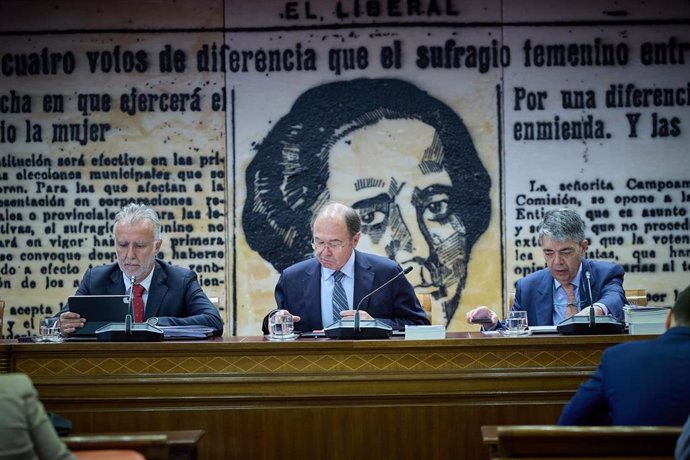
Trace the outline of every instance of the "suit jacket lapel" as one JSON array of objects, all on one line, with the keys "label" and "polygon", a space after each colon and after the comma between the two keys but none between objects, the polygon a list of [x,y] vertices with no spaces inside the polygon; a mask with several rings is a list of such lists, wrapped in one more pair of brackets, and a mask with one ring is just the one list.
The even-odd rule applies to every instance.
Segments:
[{"label": "suit jacket lapel", "polygon": [[[590,293],[588,283],[586,276],[586,273],[589,272],[591,277],[590,282],[593,291],[596,286],[595,278],[594,280],[595,275],[591,268],[591,263],[586,259],[582,259],[582,268],[581,272],[579,292],[580,296],[580,301],[581,307],[589,306],[592,304],[592,300],[590,298]],[[600,298],[599,297],[598,293],[592,291],[592,295],[596,298]]]},{"label": "suit jacket lapel", "polygon": [[307,302],[314,302],[318,309],[313,305],[304,305],[303,312],[308,312],[308,324],[313,324],[318,325],[313,329],[320,329],[324,327],[321,317],[321,294],[320,290],[321,284],[321,267],[317,259],[313,258],[308,268],[305,270],[303,284],[304,287],[303,298]]},{"label": "suit jacket lapel", "polygon": [[162,305],[163,301],[168,291],[168,287],[166,283],[168,277],[160,266],[158,262],[155,262],[153,277],[152,279],[145,309],[145,316],[146,318],[159,316],[159,311]]},{"label": "suit jacket lapel", "polygon": [[127,294],[124,283],[123,272],[119,269],[114,270],[110,276],[111,284],[106,287],[107,295],[116,295]]},{"label": "suit jacket lapel", "polygon": [[[370,293],[373,289],[374,275],[371,264],[364,254],[357,251],[355,251],[354,295],[353,302],[353,309],[355,309],[363,297]],[[370,298],[368,298],[360,307],[361,310],[367,310]]]},{"label": "suit jacket lapel", "polygon": [[535,305],[549,305],[551,308],[536,309],[536,312],[538,324],[553,325],[553,305],[554,301],[553,296],[553,289],[554,279],[548,270],[546,270],[545,275],[539,284],[537,290],[537,297],[535,300]]}]

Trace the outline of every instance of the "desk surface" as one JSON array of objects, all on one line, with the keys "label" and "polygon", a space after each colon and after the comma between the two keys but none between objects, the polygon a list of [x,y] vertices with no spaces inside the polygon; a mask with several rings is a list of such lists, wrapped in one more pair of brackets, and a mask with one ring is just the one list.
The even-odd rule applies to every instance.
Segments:
[{"label": "desk surface", "polygon": [[409,341],[402,339],[363,341],[345,341],[325,339],[302,339],[290,342],[271,342],[262,337],[228,337],[201,341],[177,341],[146,343],[71,342],[55,344],[45,343],[18,343],[14,341],[0,341],[0,355],[12,356],[4,361],[6,369],[0,368],[0,372],[12,370],[27,373],[34,378],[66,376],[116,376],[148,374],[155,376],[187,374],[221,373],[225,375],[250,374],[297,374],[307,372],[338,374],[370,372],[450,372],[487,370],[557,368],[590,370],[599,363],[601,349],[623,341],[638,340],[643,336],[618,335],[614,336],[551,336],[546,335],[512,338],[483,336],[479,333],[451,333],[448,338],[440,340]]},{"label": "desk surface", "polygon": [[202,429],[207,433],[199,445],[199,458],[270,458],[276,445],[291,446],[282,459],[313,457],[315,452],[327,452],[330,459],[347,459],[349,452],[367,452],[371,458],[488,458],[488,448],[482,444],[480,426],[504,424],[552,424],[580,383],[595,369],[604,348],[617,343],[648,338],[641,336],[537,336],[513,338],[485,337],[478,333],[449,333],[445,340],[408,341],[401,339],[373,341],[341,341],[325,339],[304,339],[282,343],[266,341],[263,337],[216,338],[208,341],[141,343],[86,342],[47,344],[0,342],[0,362],[6,362],[5,370],[30,374],[47,409],[72,419],[77,433],[185,430]]}]

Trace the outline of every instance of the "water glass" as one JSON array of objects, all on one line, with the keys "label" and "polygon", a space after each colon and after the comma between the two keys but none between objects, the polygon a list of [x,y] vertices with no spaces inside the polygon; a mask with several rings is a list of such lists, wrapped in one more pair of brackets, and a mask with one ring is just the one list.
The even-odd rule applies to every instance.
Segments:
[{"label": "water glass", "polygon": [[296,338],[294,331],[294,321],[293,317],[288,310],[276,310],[270,314],[268,322],[269,322],[269,339],[278,341],[285,340],[292,340]]},{"label": "water glass", "polygon": [[39,336],[38,341],[42,342],[57,343],[61,342],[64,340],[61,335],[59,325],[59,318],[55,317],[47,317],[40,320],[39,332]]},{"label": "water glass", "polygon": [[527,313],[526,311],[518,310],[511,310],[508,317],[506,321],[506,326],[505,335],[512,336],[518,336],[525,335],[529,334],[528,326]]}]

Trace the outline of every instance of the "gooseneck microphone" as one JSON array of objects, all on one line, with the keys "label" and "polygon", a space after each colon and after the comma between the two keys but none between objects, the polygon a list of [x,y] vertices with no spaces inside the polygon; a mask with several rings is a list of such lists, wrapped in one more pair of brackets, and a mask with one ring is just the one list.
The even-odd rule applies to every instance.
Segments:
[{"label": "gooseneck microphone", "polygon": [[586,289],[588,292],[590,300],[589,305],[590,307],[589,318],[575,315],[562,321],[557,326],[558,332],[564,335],[581,335],[604,334],[621,334],[624,330],[624,324],[619,322],[610,315],[597,317],[594,308],[594,303],[593,294],[591,286],[591,273],[585,271],[586,283]]},{"label": "gooseneck microphone", "polygon": [[136,279],[136,275],[131,275],[129,279],[131,284],[130,287],[128,303],[128,308],[127,313],[125,317],[125,332],[127,335],[131,335],[131,329],[133,321],[133,287],[135,283]]},{"label": "gooseneck microphone", "polygon": [[591,275],[588,270],[585,274],[588,290],[590,303],[589,326],[593,328],[595,327],[596,320],[596,316],[594,308],[593,296],[591,286]]},{"label": "gooseneck microphone", "polygon": [[99,341],[122,342],[151,342],[163,340],[164,333],[163,330],[146,322],[134,324],[133,319],[133,288],[137,278],[133,275],[128,278],[131,285],[129,293],[128,304],[128,309],[124,319],[124,323],[110,323],[100,328],[96,331],[96,335]]},{"label": "gooseneck microphone", "polygon": [[410,266],[405,269],[399,272],[393,277],[360,299],[355,309],[354,320],[354,330],[361,333],[359,313],[360,307],[364,300],[368,298],[395,280],[399,277],[407,274],[412,271],[413,267]]}]

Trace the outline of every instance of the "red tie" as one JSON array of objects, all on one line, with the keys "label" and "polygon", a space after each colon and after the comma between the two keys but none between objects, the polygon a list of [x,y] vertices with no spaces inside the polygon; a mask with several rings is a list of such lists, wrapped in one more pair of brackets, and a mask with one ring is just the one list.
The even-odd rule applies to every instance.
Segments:
[{"label": "red tie", "polygon": [[142,295],[145,290],[143,286],[139,284],[134,284],[132,288],[133,295],[132,306],[134,318],[133,318],[135,323],[140,323],[144,322],[144,301]]}]

